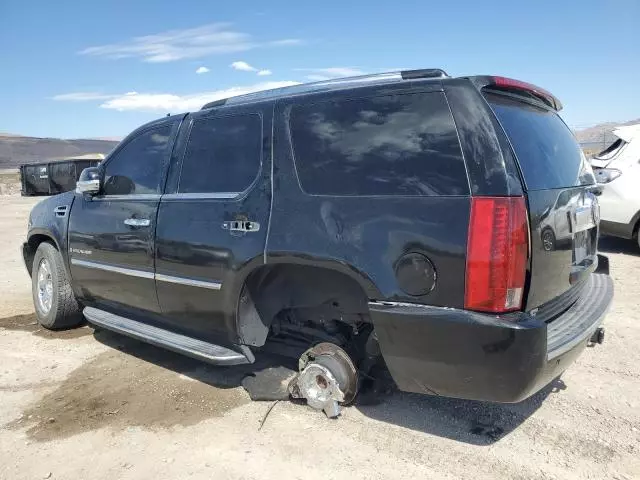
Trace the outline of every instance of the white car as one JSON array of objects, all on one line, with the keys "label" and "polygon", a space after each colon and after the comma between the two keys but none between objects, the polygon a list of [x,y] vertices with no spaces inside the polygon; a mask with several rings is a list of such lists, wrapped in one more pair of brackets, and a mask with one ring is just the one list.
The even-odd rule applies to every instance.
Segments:
[{"label": "white car", "polygon": [[597,181],[603,188],[599,199],[601,220],[600,224],[601,234],[636,240],[640,247],[640,239],[638,235],[638,228],[640,224],[640,124],[618,127],[613,133],[617,138],[609,147],[591,159],[591,163]]}]

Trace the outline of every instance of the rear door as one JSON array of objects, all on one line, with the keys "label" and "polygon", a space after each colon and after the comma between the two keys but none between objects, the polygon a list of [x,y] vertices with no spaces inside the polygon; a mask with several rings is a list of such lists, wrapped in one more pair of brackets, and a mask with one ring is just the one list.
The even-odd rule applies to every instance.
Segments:
[{"label": "rear door", "polygon": [[531,237],[531,279],[529,293],[526,303],[526,310],[534,309],[558,297],[565,298],[568,302],[579,293],[579,286],[597,266],[598,207],[596,197],[590,191],[595,182],[592,171],[572,133],[556,112],[513,96],[485,91],[485,96],[503,128],[512,146],[523,177],[530,211]]},{"label": "rear door", "polygon": [[234,341],[236,307],[245,272],[255,265],[262,264],[271,203],[271,142],[272,102],[260,105],[228,107],[198,112],[190,116],[181,137],[182,158],[170,176],[167,194],[160,201],[156,239],[156,286],[163,318],[174,327],[203,336],[225,336]]}]

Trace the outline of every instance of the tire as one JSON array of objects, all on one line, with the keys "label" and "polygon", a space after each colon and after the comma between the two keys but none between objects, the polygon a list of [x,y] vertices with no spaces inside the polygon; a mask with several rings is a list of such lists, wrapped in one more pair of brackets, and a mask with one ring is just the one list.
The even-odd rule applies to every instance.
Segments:
[{"label": "tire", "polygon": [[543,249],[546,251],[551,251],[555,250],[556,246],[556,239],[554,234],[551,228],[546,228],[542,233],[541,237]]},{"label": "tire", "polygon": [[83,317],[81,311],[81,307],[76,300],[65,270],[61,254],[52,244],[44,242],[39,245],[34,257],[32,272],[32,295],[37,319],[39,324],[45,328],[52,330],[65,329],[75,327],[83,323]]}]

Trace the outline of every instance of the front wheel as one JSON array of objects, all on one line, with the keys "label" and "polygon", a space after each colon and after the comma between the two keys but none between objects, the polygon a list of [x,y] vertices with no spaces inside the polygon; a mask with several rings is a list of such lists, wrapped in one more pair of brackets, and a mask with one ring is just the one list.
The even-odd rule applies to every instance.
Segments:
[{"label": "front wheel", "polygon": [[80,306],[76,300],[64,267],[61,254],[54,246],[48,243],[41,243],[38,248],[34,257],[32,273],[32,292],[36,315],[39,324],[48,329],[56,330],[78,326],[83,320]]}]

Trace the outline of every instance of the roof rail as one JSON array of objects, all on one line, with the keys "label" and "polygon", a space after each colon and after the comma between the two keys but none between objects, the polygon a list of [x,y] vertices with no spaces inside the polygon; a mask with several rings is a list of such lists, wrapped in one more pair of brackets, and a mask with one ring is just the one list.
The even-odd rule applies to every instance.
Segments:
[{"label": "roof rail", "polygon": [[325,80],[321,81],[259,91],[218,100],[207,103],[202,108],[202,110],[208,109],[224,105],[246,103],[253,101],[264,100],[280,97],[286,95],[294,95],[313,92],[336,90],[349,85],[356,85],[381,84],[395,82],[402,80],[409,80],[433,78],[444,78],[449,77],[443,69],[420,69],[418,70],[409,70],[363,75]]}]

